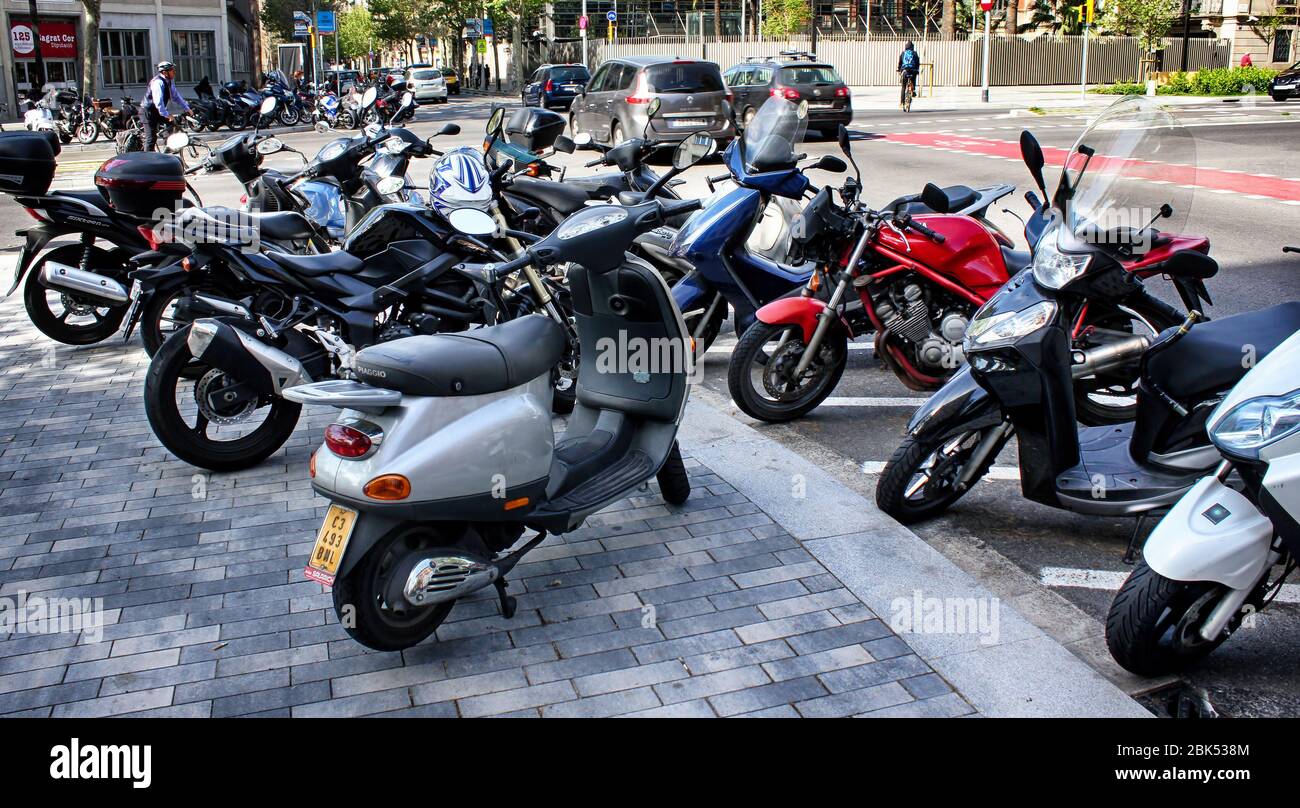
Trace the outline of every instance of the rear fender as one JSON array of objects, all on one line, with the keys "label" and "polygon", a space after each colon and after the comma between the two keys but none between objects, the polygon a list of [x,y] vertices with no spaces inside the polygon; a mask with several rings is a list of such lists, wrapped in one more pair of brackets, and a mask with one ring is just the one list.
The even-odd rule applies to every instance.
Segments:
[{"label": "rear fender", "polygon": [[36,257],[50,241],[62,232],[59,228],[48,225],[38,225],[19,233],[25,236],[26,242],[21,250],[16,268],[12,285],[5,293],[5,297],[11,295],[17,288]]},{"label": "rear fender", "polygon": [[1003,421],[1003,414],[998,401],[979,385],[971,374],[969,366],[965,365],[923,404],[916,410],[909,422],[906,432],[914,438],[925,434],[942,434],[959,430],[963,431],[995,425]]},{"label": "rear fender", "polygon": [[346,576],[379,540],[401,524],[403,520],[394,518],[386,518],[370,512],[358,512],[351,535],[337,571],[335,580]]}]

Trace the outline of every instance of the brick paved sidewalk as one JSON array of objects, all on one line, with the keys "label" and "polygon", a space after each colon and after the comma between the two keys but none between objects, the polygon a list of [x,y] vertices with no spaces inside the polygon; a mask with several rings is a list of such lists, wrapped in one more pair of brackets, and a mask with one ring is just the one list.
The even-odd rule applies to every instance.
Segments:
[{"label": "brick paved sidewalk", "polygon": [[103,641],[88,643],[80,634],[14,635],[0,640],[0,714],[42,716],[170,715],[183,716],[290,715],[564,716],[641,715],[963,715],[973,708],[775,521],[698,461],[688,460],[694,493],[684,508],[667,507],[653,490],[616,504],[575,533],[547,540],[511,576],[519,614],[504,622],[490,589],[456,607],[434,641],[400,653],[374,653],[351,641],[335,620],[327,590],[302,578],[302,566],[325,506],[309,487],[305,464],[332,412],[310,411],[287,448],[253,471],[206,476],[171,457],[156,443],[145,420],[140,397],[147,364],[138,341],[77,348],[54,345],[29,325],[18,294],[0,306],[0,594],[104,598]]}]

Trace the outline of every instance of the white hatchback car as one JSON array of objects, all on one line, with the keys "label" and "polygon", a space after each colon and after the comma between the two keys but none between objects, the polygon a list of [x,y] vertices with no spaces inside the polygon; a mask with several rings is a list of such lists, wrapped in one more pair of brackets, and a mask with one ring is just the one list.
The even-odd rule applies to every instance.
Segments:
[{"label": "white hatchback car", "polygon": [[438,68],[430,67],[420,67],[407,69],[407,77],[408,87],[414,94],[417,103],[430,102],[446,103],[448,99],[448,90],[445,79]]}]

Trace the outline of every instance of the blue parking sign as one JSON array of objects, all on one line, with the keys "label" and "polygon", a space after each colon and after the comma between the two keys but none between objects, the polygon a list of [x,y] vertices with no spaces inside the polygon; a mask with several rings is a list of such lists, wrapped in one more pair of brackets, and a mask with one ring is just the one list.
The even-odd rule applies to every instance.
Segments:
[{"label": "blue parking sign", "polygon": [[317,32],[323,34],[334,33],[336,29],[335,14],[333,11],[318,11],[316,21]]},{"label": "blue parking sign", "polygon": [[613,10],[608,11],[606,16],[608,21],[612,23],[617,21],[617,12]]}]

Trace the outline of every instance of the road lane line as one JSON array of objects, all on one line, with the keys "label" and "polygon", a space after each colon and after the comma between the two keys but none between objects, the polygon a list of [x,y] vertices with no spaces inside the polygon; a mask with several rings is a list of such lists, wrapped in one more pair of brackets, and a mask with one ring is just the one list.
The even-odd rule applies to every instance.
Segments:
[{"label": "road lane line", "polygon": [[875,407],[898,408],[915,408],[925,403],[929,399],[917,397],[840,397],[832,396],[825,399],[819,406],[842,407]]},{"label": "road lane line", "polygon": [[[1065,587],[1115,591],[1120,588],[1130,573],[1125,571],[1120,572],[1059,567],[1043,567],[1040,572],[1040,584],[1051,587]],[[1300,603],[1300,585],[1284,583],[1276,599],[1278,603]]]}]

